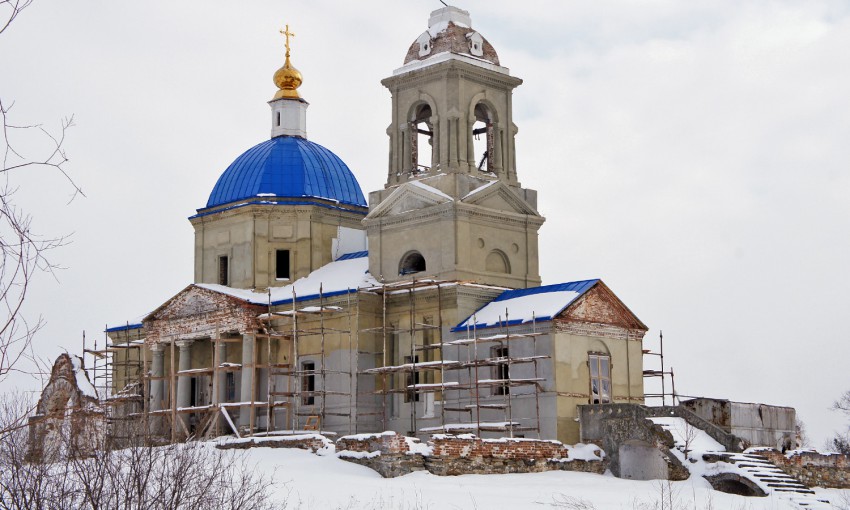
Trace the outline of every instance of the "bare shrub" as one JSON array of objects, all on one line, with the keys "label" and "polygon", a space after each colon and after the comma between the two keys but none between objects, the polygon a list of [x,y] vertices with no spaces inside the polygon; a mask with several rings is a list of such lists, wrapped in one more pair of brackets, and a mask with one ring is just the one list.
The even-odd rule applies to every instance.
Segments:
[{"label": "bare shrub", "polygon": [[553,502],[549,505],[556,508],[562,508],[570,510],[596,510],[596,506],[588,500],[572,496],[561,494],[553,495]]},{"label": "bare shrub", "polygon": [[[64,444],[58,447],[62,453],[56,461],[48,463],[29,462],[26,457],[28,432],[26,427],[14,429],[0,438],[0,510],[74,509],[95,510],[120,508],[130,510],[186,510],[235,509],[262,510],[281,507],[283,503],[273,501],[272,494],[276,484],[270,474],[258,474],[249,466],[244,452],[216,450],[211,443],[189,443],[156,447],[139,444],[119,450],[98,450],[81,455],[74,451],[72,438],[63,436]],[[5,408],[10,414],[0,417],[0,424],[14,419],[18,411],[10,405]],[[18,402],[18,406],[26,407],[26,402]]]}]

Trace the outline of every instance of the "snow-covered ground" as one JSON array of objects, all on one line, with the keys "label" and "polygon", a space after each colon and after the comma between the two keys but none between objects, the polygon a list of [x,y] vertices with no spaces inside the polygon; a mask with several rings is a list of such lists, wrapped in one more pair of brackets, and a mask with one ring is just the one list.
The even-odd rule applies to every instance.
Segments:
[{"label": "snow-covered ground", "polygon": [[[246,451],[246,464],[265,474],[272,474],[279,484],[274,490],[287,509],[309,510],[326,509],[533,509],[560,508],[586,510],[655,509],[665,491],[673,491],[674,509],[755,510],[796,510],[801,508],[773,495],[763,498],[747,498],[713,491],[705,480],[697,476],[683,482],[639,481],[623,480],[611,476],[557,471],[531,474],[436,476],[426,472],[418,472],[392,479],[385,479],[371,469],[342,460],[329,451],[321,455],[293,449],[254,448]],[[850,502],[850,491],[817,489],[818,495],[839,503],[845,496]]]}]

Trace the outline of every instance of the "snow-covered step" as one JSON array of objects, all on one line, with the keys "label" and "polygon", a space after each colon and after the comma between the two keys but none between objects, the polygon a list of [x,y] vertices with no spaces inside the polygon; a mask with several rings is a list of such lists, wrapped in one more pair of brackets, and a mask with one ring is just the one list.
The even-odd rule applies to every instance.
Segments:
[{"label": "snow-covered step", "polygon": [[751,483],[765,493],[774,495],[792,503],[798,508],[808,510],[826,510],[834,508],[826,501],[818,498],[815,492],[795,478],[787,474],[765,458],[753,452],[735,453],[726,452],[724,447],[718,443],[704,431],[688,423],[684,419],[676,417],[648,418],[672,434],[676,447],[672,452],[693,475],[710,477],[718,475],[732,474]]}]

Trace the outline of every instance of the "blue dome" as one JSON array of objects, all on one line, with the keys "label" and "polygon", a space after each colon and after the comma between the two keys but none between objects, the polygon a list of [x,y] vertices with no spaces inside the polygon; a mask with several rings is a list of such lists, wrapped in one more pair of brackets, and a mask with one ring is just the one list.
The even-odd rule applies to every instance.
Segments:
[{"label": "blue dome", "polygon": [[243,153],[224,171],[210,194],[207,207],[212,207],[261,195],[294,198],[308,197],[338,201],[342,203],[366,207],[366,202],[360,187],[352,172],[339,157],[325,147],[302,138],[286,136],[280,136],[261,143]]}]

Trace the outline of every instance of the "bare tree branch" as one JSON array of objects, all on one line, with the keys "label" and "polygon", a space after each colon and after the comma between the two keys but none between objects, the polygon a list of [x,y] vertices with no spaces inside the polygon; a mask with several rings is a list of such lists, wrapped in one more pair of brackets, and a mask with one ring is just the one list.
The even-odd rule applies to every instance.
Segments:
[{"label": "bare tree branch", "polygon": [[[54,133],[37,124],[20,124],[12,121],[9,114],[15,102],[5,102],[0,98],[2,161],[0,168],[0,384],[12,373],[22,373],[17,367],[24,359],[38,363],[31,350],[33,336],[44,324],[42,316],[30,320],[23,316],[23,309],[35,274],[45,272],[54,276],[58,267],[48,259],[49,252],[68,243],[67,236],[45,237],[32,230],[32,216],[17,204],[15,194],[19,189],[14,179],[21,173],[41,169],[58,172],[71,188],[70,200],[84,193],[71,177],[64,166],[68,161],[64,146],[67,132],[73,125],[73,116],[61,120],[59,131]],[[22,10],[31,5],[33,0],[0,0],[0,34],[6,31]],[[47,149],[41,153],[29,154],[20,147],[30,147],[33,141],[47,143]]]},{"label": "bare tree branch", "polygon": [[848,390],[837,400],[833,404],[832,409],[840,411],[850,415],[850,390]]},{"label": "bare tree branch", "polygon": [[2,12],[2,16],[0,19],[4,19],[0,28],[0,34],[2,34],[10,25],[21,11],[30,5],[33,0],[0,0],[0,12]]}]

